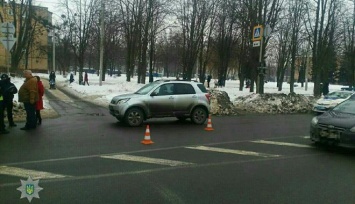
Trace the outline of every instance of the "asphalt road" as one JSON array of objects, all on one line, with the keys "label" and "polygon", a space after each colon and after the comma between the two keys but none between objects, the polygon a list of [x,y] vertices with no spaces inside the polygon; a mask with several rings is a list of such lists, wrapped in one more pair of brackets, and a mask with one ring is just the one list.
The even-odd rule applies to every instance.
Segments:
[{"label": "asphalt road", "polygon": [[[33,131],[22,131],[17,128],[12,129],[9,135],[0,135],[0,203],[29,203],[26,198],[20,199],[21,192],[15,189],[21,186],[20,179],[25,180],[30,176],[34,180],[39,180],[39,186],[44,189],[38,193],[40,198],[33,198],[31,203],[202,203],[323,203],[355,203],[355,177],[354,150],[343,148],[317,148],[310,143],[308,131],[311,115],[258,115],[222,117],[212,116],[213,131],[204,131],[205,125],[200,126],[192,124],[188,121],[180,122],[173,118],[149,120],[141,127],[133,128],[124,126],[108,113],[107,108],[99,107],[76,98],[64,97],[56,98],[62,93],[58,90],[47,90],[47,97],[52,107],[57,110],[59,117],[42,121],[42,125]],[[154,144],[150,145],[141,144],[145,134],[147,124],[150,124],[150,136]]]}]

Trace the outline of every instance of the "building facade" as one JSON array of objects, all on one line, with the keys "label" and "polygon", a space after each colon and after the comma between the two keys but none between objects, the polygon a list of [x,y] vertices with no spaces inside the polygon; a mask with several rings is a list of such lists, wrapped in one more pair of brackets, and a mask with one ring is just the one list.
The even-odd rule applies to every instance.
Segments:
[{"label": "building facade", "polygon": [[[7,4],[4,4],[0,10],[2,24],[7,23],[11,23],[15,28],[15,34],[13,35],[2,32],[0,34],[1,39],[15,37],[16,39],[12,49],[8,50],[3,40],[0,44],[0,72],[6,72],[10,69],[10,72],[21,72],[21,70],[28,69],[34,72],[38,72],[47,73],[48,71],[49,61],[48,57],[51,53],[49,48],[49,43],[51,39],[48,37],[49,31],[48,26],[52,20],[52,13],[48,11],[47,7],[32,6],[35,18],[31,21],[31,25],[24,23],[29,9],[24,7],[20,9],[21,5],[16,5],[15,14],[13,8]],[[30,43],[26,45],[20,45],[18,39],[20,35],[21,30],[21,26],[29,26],[33,33],[33,38],[31,38]],[[21,49],[22,53],[22,57],[17,67],[14,66],[11,62],[11,56],[14,49]],[[16,26],[15,23],[15,17],[16,19]]]}]

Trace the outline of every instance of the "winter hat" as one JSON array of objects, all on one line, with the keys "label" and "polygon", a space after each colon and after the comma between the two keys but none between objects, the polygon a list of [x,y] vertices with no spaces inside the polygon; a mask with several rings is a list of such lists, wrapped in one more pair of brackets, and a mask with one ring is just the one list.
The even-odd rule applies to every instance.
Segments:
[{"label": "winter hat", "polygon": [[2,74],[1,76],[1,80],[4,80],[9,79],[9,76],[6,74]]}]

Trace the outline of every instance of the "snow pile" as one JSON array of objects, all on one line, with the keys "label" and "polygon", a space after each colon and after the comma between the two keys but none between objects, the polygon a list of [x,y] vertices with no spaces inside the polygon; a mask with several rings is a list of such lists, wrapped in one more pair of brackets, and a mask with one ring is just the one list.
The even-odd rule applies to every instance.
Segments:
[{"label": "snow pile", "polygon": [[255,113],[260,114],[284,114],[305,113],[309,113],[312,111],[312,107],[316,99],[312,96],[307,96],[299,94],[270,93],[261,94],[257,94],[253,93],[249,95],[237,97],[232,103],[227,93],[223,91],[215,90],[211,90],[211,115],[232,115],[251,114]]},{"label": "snow pile", "polygon": [[304,113],[308,113],[312,111],[312,107],[315,102],[315,98],[312,96],[308,96],[297,94],[292,93],[288,94],[280,93],[274,93],[272,94],[268,93],[263,94],[253,94],[236,98],[233,103],[236,109],[248,113],[255,113],[278,114],[283,114]]},{"label": "snow pile", "polygon": [[211,91],[210,89],[211,99],[210,97],[211,103],[210,102],[211,108],[211,114],[214,115],[238,115],[238,111],[231,101],[227,93],[223,91],[220,91],[213,89]]}]

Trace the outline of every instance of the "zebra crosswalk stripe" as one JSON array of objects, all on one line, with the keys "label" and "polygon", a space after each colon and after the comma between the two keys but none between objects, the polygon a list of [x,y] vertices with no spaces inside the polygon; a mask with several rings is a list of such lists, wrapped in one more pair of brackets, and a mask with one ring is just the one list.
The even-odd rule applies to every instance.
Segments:
[{"label": "zebra crosswalk stripe", "polygon": [[192,165],[193,163],[177,161],[173,160],[169,160],[165,159],[154,158],[139,156],[128,155],[122,154],[118,154],[120,155],[101,156],[101,158],[114,159],[121,160],[138,162],[155,164],[171,166],[177,166],[188,165]]},{"label": "zebra crosswalk stripe", "polygon": [[238,150],[230,149],[218,148],[212,147],[200,146],[196,146],[194,147],[186,147],[186,148],[198,150],[209,151],[223,153],[235,154],[242,155],[252,156],[265,157],[279,157],[280,155],[267,154],[263,153],[256,152],[250,151]]},{"label": "zebra crosswalk stripe", "polygon": [[252,141],[253,143],[268,144],[272,145],[287,146],[297,147],[304,148],[314,148],[314,147],[307,145],[297,144],[293,143],[277,142],[273,141],[259,140],[255,140],[257,141]]},{"label": "zebra crosswalk stripe", "polygon": [[30,169],[26,169],[14,167],[4,166],[0,166],[0,175],[5,175],[21,177],[26,178],[29,176],[33,179],[52,179],[68,177],[70,176],[60,174],[56,174],[48,172],[31,170]]}]

